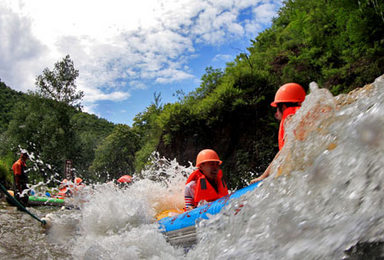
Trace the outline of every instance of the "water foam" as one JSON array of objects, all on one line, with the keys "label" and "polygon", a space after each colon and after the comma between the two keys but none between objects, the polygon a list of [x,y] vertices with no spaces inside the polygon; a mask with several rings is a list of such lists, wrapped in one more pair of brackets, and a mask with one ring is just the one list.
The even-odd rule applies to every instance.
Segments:
[{"label": "water foam", "polygon": [[239,201],[234,202],[221,214],[206,222],[199,230],[200,243],[188,254],[188,258],[223,259],[340,259],[345,256],[344,251],[359,242],[384,241],[384,201],[383,197],[384,163],[384,118],[384,80],[382,76],[376,80],[374,84],[348,96],[334,98],[326,89],[318,89],[316,84],[311,84],[311,94],[307,96],[303,106],[295,116],[287,130],[288,141],[281,152],[281,156],[274,163],[272,176],[265,180],[262,186],[241,199],[245,203],[242,209],[235,217],[233,213]]}]

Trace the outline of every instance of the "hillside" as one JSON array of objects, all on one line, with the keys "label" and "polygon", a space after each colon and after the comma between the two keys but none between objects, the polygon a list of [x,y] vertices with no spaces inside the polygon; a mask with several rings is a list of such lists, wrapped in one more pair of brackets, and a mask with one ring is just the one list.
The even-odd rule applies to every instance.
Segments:
[{"label": "hillside", "polygon": [[8,184],[12,178],[6,176],[11,174],[10,169],[13,163],[17,158],[21,148],[28,151],[32,157],[28,164],[32,170],[29,174],[31,181],[48,180],[55,182],[64,177],[64,164],[66,160],[73,160],[74,174],[89,179],[95,178],[95,173],[90,173],[89,168],[94,161],[96,148],[114,129],[114,124],[61,102],[41,97],[33,93],[26,94],[12,89],[2,82],[0,82],[0,168],[0,181],[7,179]]},{"label": "hillside", "polygon": [[329,89],[334,95],[347,92],[371,82],[384,72],[384,4],[378,4],[373,1],[361,1],[343,0],[339,1],[311,0],[286,1],[270,28],[261,33],[252,41],[247,53],[240,53],[224,70],[208,68],[199,88],[185,96],[178,102],[160,107],[151,107],[137,117],[134,125],[143,133],[144,144],[138,154],[142,157],[156,147],[164,157],[175,158],[181,163],[194,162],[197,152],[204,148],[216,149],[223,161],[223,168],[233,188],[243,186],[246,180],[251,178],[250,172],[261,173],[272,159],[277,150],[277,133],[278,123],[273,117],[274,110],[269,106],[278,87],[287,82],[296,82],[308,89],[309,83],[315,80],[321,87]]}]

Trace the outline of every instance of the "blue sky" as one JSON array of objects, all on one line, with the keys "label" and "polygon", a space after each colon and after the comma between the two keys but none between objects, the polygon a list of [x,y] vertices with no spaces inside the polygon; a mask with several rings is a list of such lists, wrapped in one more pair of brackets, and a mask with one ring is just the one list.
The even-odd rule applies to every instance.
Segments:
[{"label": "blue sky", "polygon": [[35,78],[42,73],[44,68],[53,68],[53,64],[69,54],[80,74],[76,86],[86,94],[83,101],[84,110],[115,123],[132,124],[134,116],[152,103],[154,92],[161,93],[162,103],[174,102],[178,99],[174,94],[178,89],[187,93],[198,87],[206,67],[222,68],[238,54],[245,51],[257,34],[267,28],[283,1],[239,0],[145,0],[138,1],[106,0],[65,0],[3,0],[0,4],[0,79],[13,89],[24,91],[34,90]]}]

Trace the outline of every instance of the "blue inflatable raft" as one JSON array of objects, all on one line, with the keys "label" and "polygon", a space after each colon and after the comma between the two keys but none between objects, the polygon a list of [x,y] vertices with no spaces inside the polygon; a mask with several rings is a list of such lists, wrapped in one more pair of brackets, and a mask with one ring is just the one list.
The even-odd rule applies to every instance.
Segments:
[{"label": "blue inflatable raft", "polygon": [[257,182],[226,196],[208,204],[183,213],[176,216],[166,217],[158,221],[160,230],[166,234],[169,242],[176,245],[179,244],[191,244],[196,240],[195,225],[203,219],[208,219],[208,215],[214,215],[220,212],[222,208],[228,204],[230,200],[241,197],[243,195],[259,186],[260,182]]}]

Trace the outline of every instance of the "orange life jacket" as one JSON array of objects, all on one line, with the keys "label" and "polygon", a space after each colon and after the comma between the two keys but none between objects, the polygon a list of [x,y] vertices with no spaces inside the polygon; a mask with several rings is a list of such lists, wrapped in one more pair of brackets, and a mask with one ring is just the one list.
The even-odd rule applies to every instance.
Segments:
[{"label": "orange life jacket", "polygon": [[65,186],[61,188],[59,188],[58,197],[62,199],[64,199],[66,197],[71,197],[73,192],[72,191],[71,187],[69,186]]},{"label": "orange life jacket", "polygon": [[200,201],[203,200],[210,202],[218,199],[227,195],[228,195],[228,189],[226,184],[223,178],[223,174],[221,170],[218,171],[216,182],[218,191],[214,188],[206,178],[204,174],[198,169],[192,173],[189,177],[186,183],[187,184],[192,181],[196,181],[195,191],[194,198],[194,206],[197,206]]},{"label": "orange life jacket", "polygon": [[19,159],[13,164],[12,169],[14,173],[14,175],[25,175],[25,172],[26,164],[21,158]]},{"label": "orange life jacket", "polygon": [[296,107],[289,107],[285,109],[283,113],[282,120],[281,120],[279,129],[278,138],[279,150],[281,150],[284,145],[285,142],[284,137],[285,132],[284,127],[285,121],[288,116],[295,114],[300,107],[300,106]]}]

